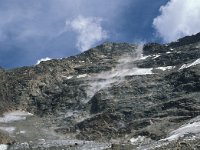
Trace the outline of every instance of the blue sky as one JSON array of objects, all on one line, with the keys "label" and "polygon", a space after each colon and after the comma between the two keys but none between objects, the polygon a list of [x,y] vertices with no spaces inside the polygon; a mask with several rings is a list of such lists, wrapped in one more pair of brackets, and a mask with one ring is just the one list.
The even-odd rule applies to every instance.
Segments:
[{"label": "blue sky", "polygon": [[[170,20],[175,15],[180,13],[174,12],[174,6],[179,7],[180,5],[177,1],[184,1],[180,0],[0,0],[0,66],[6,68],[10,68],[33,65],[39,60],[46,57],[53,58],[62,58],[77,54],[106,41],[135,43],[140,42],[168,42],[189,34],[195,33],[199,30],[190,30],[188,29],[192,24],[186,24],[180,31],[180,26],[177,22],[173,23],[173,27],[169,25],[165,26]],[[168,34],[170,30],[175,27],[173,36]],[[197,12],[196,16],[192,15],[197,18],[200,13]],[[185,9],[185,4],[181,7]],[[194,25],[194,26],[198,26],[198,22]],[[199,0],[193,3],[199,3]],[[189,32],[182,32],[187,30]]]}]

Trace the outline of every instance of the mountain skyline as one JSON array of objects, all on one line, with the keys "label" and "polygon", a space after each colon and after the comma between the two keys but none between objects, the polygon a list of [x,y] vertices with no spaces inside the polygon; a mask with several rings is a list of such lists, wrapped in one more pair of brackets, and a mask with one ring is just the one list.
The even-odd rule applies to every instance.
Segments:
[{"label": "mountain skyline", "polygon": [[117,42],[139,43],[141,42],[146,43],[150,42],[167,43],[187,35],[195,34],[200,31],[199,28],[200,23],[198,20],[200,13],[200,0],[185,0],[184,2],[180,0],[165,0],[161,1],[157,0],[152,0],[150,4],[147,0],[126,0],[125,2],[121,0],[112,0],[108,1],[104,0],[78,0],[74,1],[70,0],[60,0],[56,1],[52,0],[45,0],[41,1],[37,0],[32,0],[28,1],[24,0],[20,0],[16,1],[12,0],[0,0],[0,65],[4,68],[11,68],[34,65],[41,59],[50,58],[54,59],[59,58],[63,58],[78,54],[82,52],[106,41]]}]

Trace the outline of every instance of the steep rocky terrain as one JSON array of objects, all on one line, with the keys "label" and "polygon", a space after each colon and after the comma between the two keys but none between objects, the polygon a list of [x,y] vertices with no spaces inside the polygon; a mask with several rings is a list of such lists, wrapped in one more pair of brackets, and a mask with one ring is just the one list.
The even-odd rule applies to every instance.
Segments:
[{"label": "steep rocky terrain", "polygon": [[[0,144],[7,144],[1,146],[10,149],[121,149],[196,149],[200,148],[200,121],[199,117],[200,113],[200,32],[199,34],[183,38],[177,41],[164,45],[153,43],[143,45],[145,46],[123,43],[105,43],[89,50],[79,55],[57,60],[50,60],[31,67],[26,67],[9,70],[0,69],[0,115]],[[28,112],[34,115],[26,114],[22,114]]]}]

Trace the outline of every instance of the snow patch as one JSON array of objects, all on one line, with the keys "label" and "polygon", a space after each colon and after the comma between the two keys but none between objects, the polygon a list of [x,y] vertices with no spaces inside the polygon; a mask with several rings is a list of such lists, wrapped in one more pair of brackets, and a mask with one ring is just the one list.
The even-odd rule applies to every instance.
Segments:
[{"label": "snow patch", "polygon": [[136,138],[131,138],[130,140],[131,144],[135,144],[143,142],[145,140],[145,136],[139,136]]},{"label": "snow patch", "polygon": [[145,75],[154,74],[152,72],[153,68],[134,68],[133,71],[132,70],[129,74],[128,72],[127,75]]},{"label": "snow patch", "polygon": [[86,74],[81,74],[83,75],[78,75],[77,78],[83,78],[89,76]]},{"label": "snow patch", "polygon": [[144,60],[152,56],[149,55],[145,56],[143,56],[143,53],[140,58],[140,60]]},{"label": "snow patch", "polygon": [[0,117],[0,123],[8,123],[21,120],[26,120],[26,116],[30,116],[34,114],[32,114],[24,111],[14,111],[12,112],[4,113],[3,117]]},{"label": "snow patch", "polygon": [[187,64],[183,64],[179,70],[181,70],[185,68],[189,68],[187,66]]},{"label": "snow patch", "polygon": [[159,55],[153,55],[153,59],[155,59],[161,56]]},{"label": "snow patch", "polygon": [[72,76],[68,76],[62,75],[61,77],[68,80],[74,77]]},{"label": "snow patch", "polygon": [[171,52],[168,51],[168,52],[165,53],[168,54],[173,53]]},{"label": "snow patch", "polygon": [[0,130],[5,131],[11,134],[15,131],[16,128],[14,127],[0,127]]},{"label": "snow patch", "polygon": [[167,66],[165,67],[158,67],[154,69],[158,69],[163,71],[170,70],[175,68],[175,66]]},{"label": "snow patch", "polygon": [[43,58],[37,61],[36,65],[40,64],[41,62],[51,60],[51,58],[47,57],[45,58]]},{"label": "snow patch", "polygon": [[189,65],[188,67],[194,66],[200,64],[200,58],[198,59]]},{"label": "snow patch", "polygon": [[24,130],[17,132],[20,134],[25,134],[26,132],[27,131],[22,131]]},{"label": "snow patch", "polygon": [[8,146],[9,145],[1,144],[0,145],[0,150],[7,150]]},{"label": "snow patch", "polygon": [[194,66],[200,64],[200,58],[198,59],[192,63],[188,64],[186,64],[182,65],[180,69],[179,70],[186,68],[188,68],[192,66]]},{"label": "snow patch", "polygon": [[70,79],[74,77],[73,76],[70,76],[66,77],[66,79]]},{"label": "snow patch", "polygon": [[185,135],[194,134],[200,134],[200,121],[197,122],[189,123],[182,126],[176,130],[175,130],[170,133],[170,136],[164,139],[160,140],[161,141],[171,141],[179,139],[180,137],[184,137]]}]

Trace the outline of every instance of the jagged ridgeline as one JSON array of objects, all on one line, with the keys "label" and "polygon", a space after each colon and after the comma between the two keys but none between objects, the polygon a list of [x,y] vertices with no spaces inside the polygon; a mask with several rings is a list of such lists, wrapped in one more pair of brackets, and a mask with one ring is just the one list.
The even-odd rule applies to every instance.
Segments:
[{"label": "jagged ridgeline", "polygon": [[200,74],[200,34],[189,36],[168,44],[162,44],[153,43],[142,45],[123,43],[105,43],[82,53],[76,56],[55,60],[46,61],[31,67],[25,67],[8,70],[0,68],[0,145],[0,149],[76,149],[156,149],[172,149],[177,148],[184,149],[199,149],[200,141]]}]

